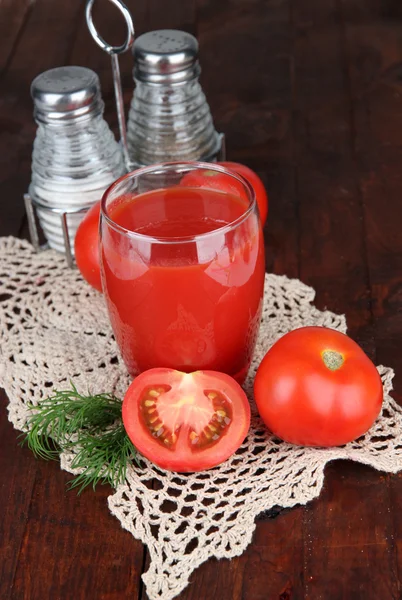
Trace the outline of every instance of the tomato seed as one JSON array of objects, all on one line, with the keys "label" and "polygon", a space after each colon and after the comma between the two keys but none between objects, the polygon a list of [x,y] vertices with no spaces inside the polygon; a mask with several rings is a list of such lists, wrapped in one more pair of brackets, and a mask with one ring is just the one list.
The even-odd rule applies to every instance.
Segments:
[{"label": "tomato seed", "polygon": [[160,423],[154,427],[154,431],[157,432],[160,430],[163,425],[163,423]]},{"label": "tomato seed", "polygon": [[217,428],[211,424],[208,425],[209,429],[213,432],[216,432],[217,430]]},{"label": "tomato seed", "polygon": [[145,403],[144,403],[146,407],[154,406],[155,405],[155,401],[153,400],[145,400]]},{"label": "tomato seed", "polygon": [[155,416],[149,419],[149,423],[153,424],[154,423],[158,420],[159,416],[158,418],[158,415]]},{"label": "tomato seed", "polygon": [[192,444],[194,445],[198,443],[199,441],[199,436],[193,431],[192,431],[189,436]]},{"label": "tomato seed", "polygon": [[210,400],[214,400],[217,396],[218,395],[214,392],[209,392],[207,395],[207,396]]},{"label": "tomato seed", "polygon": [[152,408],[151,407],[148,411],[149,414],[151,414],[155,412],[156,411],[156,407]]},{"label": "tomato seed", "polygon": [[216,413],[219,417],[226,417],[226,412],[223,410],[217,410]]},{"label": "tomato seed", "polygon": [[160,394],[160,392],[156,390],[152,389],[148,392],[150,396],[155,398],[159,396]]}]

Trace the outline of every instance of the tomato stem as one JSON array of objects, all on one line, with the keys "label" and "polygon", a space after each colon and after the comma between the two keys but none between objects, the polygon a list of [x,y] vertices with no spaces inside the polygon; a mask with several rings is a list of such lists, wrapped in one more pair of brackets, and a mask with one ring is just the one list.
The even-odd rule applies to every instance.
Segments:
[{"label": "tomato stem", "polygon": [[327,368],[332,371],[335,371],[342,367],[344,360],[344,356],[340,353],[336,351],[332,350],[324,350],[321,354],[324,363]]}]

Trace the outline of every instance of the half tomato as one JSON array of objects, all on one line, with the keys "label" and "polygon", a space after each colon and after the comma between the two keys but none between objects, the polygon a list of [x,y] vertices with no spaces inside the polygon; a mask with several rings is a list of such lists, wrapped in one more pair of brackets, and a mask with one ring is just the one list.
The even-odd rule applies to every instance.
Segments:
[{"label": "half tomato", "polygon": [[225,461],[238,449],[246,436],[250,425],[250,409],[247,397],[238,383],[228,375],[212,371],[197,371],[189,374],[166,368],[154,368],[146,371],[136,377],[128,389],[123,402],[122,414],[124,426],[129,437],[133,444],[141,454],[163,469],[180,472],[192,472],[204,470],[215,466]]}]

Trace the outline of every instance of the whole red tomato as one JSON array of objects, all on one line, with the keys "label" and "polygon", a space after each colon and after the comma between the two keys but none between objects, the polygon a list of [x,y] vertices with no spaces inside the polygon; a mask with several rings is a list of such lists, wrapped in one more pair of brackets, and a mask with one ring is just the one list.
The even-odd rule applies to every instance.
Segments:
[{"label": "whole red tomato", "polygon": [[278,437],[290,443],[312,446],[336,446],[346,444],[367,432],[378,416],[382,407],[383,391],[380,376],[374,365],[358,345],[347,336],[337,331],[321,327],[305,327],[293,331],[280,338],[267,353],[259,366],[254,383],[255,400],[260,414],[267,427]]},{"label": "whole red tomato", "polygon": [[131,441],[141,454],[162,468],[179,472],[195,472],[213,467],[228,459],[240,446],[247,434],[250,423],[250,407],[246,395],[238,383],[228,375],[212,371],[197,371],[190,374],[167,368],[155,368],[143,372],[136,377],[126,392],[122,409],[123,424]]},{"label": "whole red tomato", "polygon": [[260,215],[260,219],[263,226],[267,218],[268,210],[268,196],[261,178],[251,169],[245,165],[234,162],[220,162],[219,164],[237,173],[245,178],[253,188],[256,195],[256,199]]},{"label": "whole red tomato", "polygon": [[100,270],[99,243],[99,229],[100,207],[100,200],[87,212],[83,220],[78,227],[74,243],[76,264],[84,279],[93,287],[102,293],[102,288]]}]

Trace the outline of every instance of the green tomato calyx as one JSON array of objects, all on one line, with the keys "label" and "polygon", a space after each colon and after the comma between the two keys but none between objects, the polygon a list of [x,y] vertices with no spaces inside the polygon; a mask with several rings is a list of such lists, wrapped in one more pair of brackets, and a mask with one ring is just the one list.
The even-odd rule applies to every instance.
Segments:
[{"label": "green tomato calyx", "polygon": [[332,371],[335,371],[341,368],[345,360],[343,355],[339,352],[332,350],[324,350],[321,354],[324,363],[327,368]]}]

